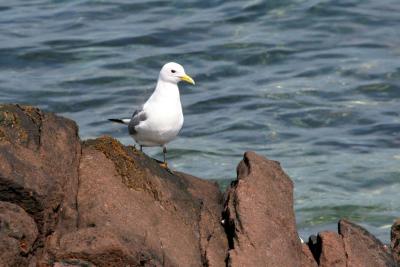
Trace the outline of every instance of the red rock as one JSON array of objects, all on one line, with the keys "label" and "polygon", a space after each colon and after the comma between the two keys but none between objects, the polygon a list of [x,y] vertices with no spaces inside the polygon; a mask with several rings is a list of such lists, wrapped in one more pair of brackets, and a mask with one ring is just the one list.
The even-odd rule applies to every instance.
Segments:
[{"label": "red rock", "polygon": [[394,223],[391,228],[391,246],[392,254],[399,265],[400,265],[400,218],[394,222]]},{"label": "red rock", "polygon": [[187,174],[175,172],[177,173],[174,173],[187,182],[188,187],[187,188],[190,193],[196,198],[200,200],[201,210],[199,223],[201,255],[206,266],[225,266],[224,260],[228,249],[227,238],[223,231],[221,224],[222,203],[223,199],[217,184],[209,182]]},{"label": "red rock", "polygon": [[[317,266],[315,258],[319,260],[321,266],[343,266],[343,250],[346,257],[346,266],[396,266],[394,260],[381,243],[361,227],[344,220],[339,223],[339,235],[323,231],[312,245],[301,245],[296,231],[293,207],[293,184],[277,163],[248,151],[237,168],[238,178],[228,190],[224,202],[217,184],[178,172],[172,173],[162,168],[153,160],[131,147],[126,147],[110,137],[106,137],[90,140],[81,145],[76,124],[69,120],[31,107],[14,105],[0,105],[0,266],[100,266],[301,266]],[[392,229],[392,251],[399,256],[399,229],[396,223]],[[224,219],[221,227],[221,212]]]},{"label": "red rock", "polygon": [[301,244],[296,229],[293,207],[293,184],[277,162],[266,159],[253,152],[246,152],[237,169],[238,176],[236,182],[228,189],[224,211],[226,220],[227,230],[230,240],[230,248],[227,262],[229,266],[296,266],[300,265],[302,254]]},{"label": "red rock", "polygon": [[333,232],[326,231],[318,233],[318,242],[321,249],[321,253],[319,257],[319,266],[324,267],[347,267],[346,262],[347,262],[345,249],[344,248],[344,244],[342,238],[339,234]]},{"label": "red rock", "polygon": [[347,266],[352,267],[364,267],[389,266],[397,266],[391,254],[388,253],[383,244],[366,230],[360,226],[353,223],[349,221],[343,219],[339,221],[339,233],[342,237],[344,242],[344,246],[347,257]]},{"label": "red rock", "polygon": [[78,211],[79,211],[78,231],[63,235],[60,241],[60,247],[53,252],[57,260],[62,260],[76,258],[85,260],[98,266],[124,266],[128,265],[165,266],[223,266],[227,247],[227,242],[220,224],[221,198],[217,185],[181,173],[173,174],[159,167],[157,163],[134,149],[123,146],[112,138],[105,137],[86,142],[82,152],[79,174]]},{"label": "red rock", "polygon": [[[47,236],[51,235],[57,228],[58,216],[64,216],[65,222],[69,216],[73,222],[76,214],[73,210],[76,205],[74,192],[77,188],[80,146],[76,123],[49,113],[43,113],[39,110],[31,107],[14,105],[0,105],[0,200],[17,205],[33,218],[38,232],[38,238],[34,245],[32,254],[41,254]],[[72,210],[68,215],[63,211]]]},{"label": "red rock", "polygon": [[311,252],[307,244],[303,243],[305,244],[302,244],[302,250],[301,267],[317,267],[318,265]]},{"label": "red rock", "polygon": [[38,231],[34,220],[20,207],[14,204],[0,201],[0,265],[5,264],[9,266],[27,266],[32,258],[28,255],[34,250],[34,243],[38,235]]},{"label": "red rock", "polygon": [[[5,105],[0,107],[0,201],[8,208],[0,211],[0,217],[14,226],[27,236],[21,239],[11,237],[0,230],[0,265],[8,264],[13,258],[16,265],[47,266],[56,265],[71,266],[83,264],[90,266],[135,266],[139,265],[154,266],[224,266],[227,248],[227,241],[221,224],[222,196],[216,184],[181,173],[173,174],[163,169],[153,160],[132,148],[123,146],[112,138],[103,138],[87,142],[82,151],[76,126],[72,121],[29,107]],[[22,263],[19,255],[29,251]],[[14,214],[18,222],[11,220],[10,212]],[[32,229],[37,229],[37,237],[33,238]],[[10,211],[10,205],[17,211]]]}]

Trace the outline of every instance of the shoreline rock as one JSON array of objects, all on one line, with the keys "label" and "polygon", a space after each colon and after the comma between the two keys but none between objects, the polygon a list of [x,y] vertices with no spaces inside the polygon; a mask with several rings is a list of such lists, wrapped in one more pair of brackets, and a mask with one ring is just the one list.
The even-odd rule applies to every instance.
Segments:
[{"label": "shoreline rock", "polygon": [[400,246],[399,220],[392,227],[391,251],[364,229],[346,220],[339,221],[339,232],[322,232],[309,244],[301,244],[296,228],[293,206],[293,183],[277,162],[265,158],[253,152],[246,152],[237,169],[237,179],[227,189],[223,196],[216,183],[179,172],[172,173],[160,167],[156,161],[130,146],[124,146],[112,137],[102,137],[92,140],[80,141],[77,124],[72,121],[30,106],[10,105],[0,105],[0,266],[240,266],[398,266]]},{"label": "shoreline rock", "polygon": [[293,205],[293,184],[289,177],[285,174],[277,162],[265,159],[253,152],[246,152],[243,159],[239,164],[237,170],[237,179],[227,191],[224,213],[225,220],[230,228],[228,238],[230,238],[230,249],[228,253],[228,266],[267,266],[294,266],[301,261],[301,243],[296,229]]}]

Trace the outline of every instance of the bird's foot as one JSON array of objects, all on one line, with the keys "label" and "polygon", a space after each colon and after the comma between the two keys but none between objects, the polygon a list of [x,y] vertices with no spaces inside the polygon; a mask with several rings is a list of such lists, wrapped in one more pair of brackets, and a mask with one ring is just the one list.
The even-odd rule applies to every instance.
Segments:
[{"label": "bird's foot", "polygon": [[173,174],[172,170],[170,170],[167,163],[165,162],[159,162],[159,166],[172,174]]},{"label": "bird's foot", "polygon": [[158,164],[160,165],[159,166],[163,168],[168,169],[168,164],[166,162],[162,162]]}]

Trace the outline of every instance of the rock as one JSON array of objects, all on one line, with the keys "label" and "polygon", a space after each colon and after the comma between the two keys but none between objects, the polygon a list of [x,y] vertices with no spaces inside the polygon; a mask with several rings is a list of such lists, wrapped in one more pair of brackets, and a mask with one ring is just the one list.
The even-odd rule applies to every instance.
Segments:
[{"label": "rock", "polygon": [[[38,232],[38,236],[31,249],[31,255],[46,254],[42,249],[45,245],[46,239],[57,229],[60,216],[63,216],[64,225],[69,227],[63,229],[59,229],[59,233],[73,229],[76,215],[75,207],[80,149],[80,145],[76,124],[70,120],[62,118],[50,113],[43,113],[38,109],[26,106],[12,105],[0,105],[0,201],[12,203],[20,207],[34,220]],[[65,224],[68,219],[71,223]]]},{"label": "rock", "polygon": [[318,266],[325,267],[342,267],[350,266],[348,267],[388,266],[386,267],[397,266],[391,254],[389,254],[386,247],[372,235],[363,228],[349,221],[343,219],[339,221],[339,234],[334,232],[326,231],[320,232],[317,237],[313,236],[309,239],[308,245],[318,263]]},{"label": "rock", "polygon": [[336,233],[327,231],[323,231],[318,234],[318,245],[320,248],[321,253],[318,260],[319,266],[324,267],[347,267],[346,262],[347,262],[345,249],[344,248],[344,244],[342,239],[340,235]]},{"label": "rock", "polygon": [[0,201],[0,263],[6,263],[11,266],[27,266],[30,260],[29,254],[33,251],[33,246],[38,235],[38,231],[34,220],[20,207],[14,204]]},{"label": "rock", "polygon": [[178,266],[223,266],[228,246],[224,230],[220,223],[222,210],[222,195],[215,183],[181,173],[171,173],[162,168],[153,160],[131,147],[125,147],[109,136],[85,142],[82,147],[77,133],[78,129],[75,123],[67,119],[30,107],[15,105],[2,105],[0,109],[0,217],[1,221],[0,238],[0,266]]},{"label": "rock", "polygon": [[187,189],[194,197],[200,199],[201,209],[199,224],[200,236],[200,245],[204,266],[225,266],[224,262],[228,247],[227,239],[221,224],[222,204],[223,199],[217,184],[206,181],[184,173],[174,173],[187,182],[188,186]]},{"label": "rock", "polygon": [[312,252],[310,250],[309,246],[306,244],[302,244],[302,250],[301,267],[317,267],[318,265],[314,257],[313,256]]},{"label": "rock", "polygon": [[302,253],[301,245],[296,228],[293,207],[293,185],[291,180],[283,171],[278,163],[264,158],[252,152],[246,152],[237,169],[238,177],[228,190],[225,203],[224,214],[230,247],[227,260],[228,266],[298,266],[301,261]]},{"label": "rock", "polygon": [[223,266],[227,246],[227,242],[220,224],[221,204],[221,195],[216,184],[180,173],[173,174],[160,167],[156,162],[131,147],[125,147],[109,136],[85,142],[83,147],[79,171],[79,190],[77,200],[79,215],[78,230],[64,235],[60,241],[60,248],[53,251],[56,260],[83,259],[97,266],[125,266],[129,265],[160,266]]},{"label": "rock", "polygon": [[394,222],[394,223],[391,228],[391,246],[392,254],[399,265],[400,265],[400,218]]},{"label": "rock", "polygon": [[370,267],[383,266],[397,266],[391,254],[389,254],[383,244],[377,239],[362,227],[343,219],[339,221],[339,234],[342,236],[345,250],[347,257],[347,266],[352,267],[365,267],[372,266]]},{"label": "rock", "polygon": [[307,244],[314,258],[318,260],[319,262],[319,258],[321,253],[321,247],[319,243],[317,242],[319,241],[317,236],[315,235],[311,235],[308,240]]},{"label": "rock", "polygon": [[[252,152],[246,152],[237,169],[237,177],[223,197],[215,183],[178,172],[173,173],[160,167],[157,162],[130,146],[126,147],[111,137],[103,137],[81,143],[78,134],[78,128],[73,121],[28,106],[12,105],[0,105],[0,266],[58,267],[88,266],[93,267],[116,266],[289,266],[313,267],[318,266],[396,266],[394,259],[380,242],[361,227],[344,220],[339,221],[339,235],[331,232],[322,232],[306,244],[301,244],[296,230],[293,206],[293,184],[277,162],[266,159]],[[391,247],[395,257],[399,258],[399,221],[393,225]]]}]

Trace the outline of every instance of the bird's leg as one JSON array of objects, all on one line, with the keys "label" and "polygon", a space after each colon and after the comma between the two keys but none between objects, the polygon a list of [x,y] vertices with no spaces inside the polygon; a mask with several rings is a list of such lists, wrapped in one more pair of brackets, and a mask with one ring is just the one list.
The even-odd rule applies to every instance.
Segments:
[{"label": "bird's leg", "polygon": [[140,145],[140,151],[143,152],[143,147],[144,146]]},{"label": "bird's leg", "polygon": [[166,146],[163,146],[163,159],[164,159],[162,164],[159,165],[162,167],[168,169],[168,166],[166,160],[167,149]]}]

